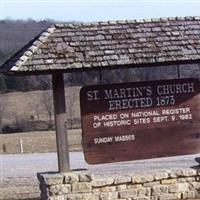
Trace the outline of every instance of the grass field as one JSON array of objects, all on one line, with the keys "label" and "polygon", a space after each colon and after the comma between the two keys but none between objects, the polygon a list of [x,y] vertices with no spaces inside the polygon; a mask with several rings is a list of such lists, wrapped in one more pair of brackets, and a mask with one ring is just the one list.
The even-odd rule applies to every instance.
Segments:
[{"label": "grass field", "polygon": [[[10,154],[21,153],[20,143],[20,139],[22,141],[23,151],[23,153],[31,153],[52,152],[56,152],[56,140],[55,131],[44,131],[40,132],[28,132],[9,134],[4,134],[0,135],[1,144],[0,147],[0,153],[3,154],[5,153]],[[78,151],[82,149],[82,143],[81,130],[79,129],[75,129],[71,130],[68,130],[68,134],[69,146],[70,151]]]},{"label": "grass field", "polygon": [[[27,119],[25,120],[30,120],[30,116],[34,116],[36,120],[39,116],[39,120],[49,121],[48,120],[48,115],[43,102],[44,94],[47,92],[51,92],[49,91],[31,91],[27,92],[14,92],[2,94],[1,93],[0,97],[3,103],[4,109],[5,107],[2,117],[3,125],[16,123],[16,120]],[[72,117],[73,118],[80,118],[79,94],[80,88],[81,87],[74,87],[76,86],[72,87],[65,88],[66,109],[67,115],[68,118]],[[52,94],[51,93],[50,98],[52,98]],[[69,116],[70,114],[74,116]]]}]

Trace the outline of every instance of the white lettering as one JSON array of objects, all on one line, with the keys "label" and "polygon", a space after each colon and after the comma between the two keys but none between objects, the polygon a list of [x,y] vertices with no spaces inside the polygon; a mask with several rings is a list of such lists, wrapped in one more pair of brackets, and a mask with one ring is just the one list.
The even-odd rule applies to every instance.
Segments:
[{"label": "white lettering", "polygon": [[98,90],[95,90],[91,91],[87,91],[87,99],[88,101],[99,100],[100,99],[98,95],[99,95],[99,91]]},{"label": "white lettering", "polygon": [[107,101],[109,102],[109,110],[125,109],[140,108],[144,108],[151,107],[153,103],[152,99],[149,97],[145,98],[136,98],[116,100],[111,100]]},{"label": "white lettering", "polygon": [[186,93],[190,93],[194,92],[194,83],[178,83],[176,84],[172,84],[162,85],[158,85],[157,88],[157,94],[160,95],[166,95],[177,94]]}]

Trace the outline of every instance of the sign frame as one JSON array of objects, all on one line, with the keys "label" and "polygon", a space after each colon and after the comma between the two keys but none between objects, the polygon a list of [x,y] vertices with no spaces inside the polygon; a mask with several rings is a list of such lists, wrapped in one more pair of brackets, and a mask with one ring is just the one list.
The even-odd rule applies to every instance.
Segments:
[{"label": "sign frame", "polygon": [[[169,156],[191,154],[200,152],[200,113],[200,106],[198,102],[200,98],[200,87],[198,79],[190,78],[184,79],[177,79],[143,82],[123,83],[88,86],[82,88],[80,92],[81,118],[83,142],[83,148],[85,159],[89,164],[96,164],[135,160]],[[141,99],[142,103],[134,104],[138,108],[130,108],[127,103],[123,104],[122,99],[129,94],[129,99]],[[162,105],[161,97],[169,96],[167,105]],[[168,88],[172,86],[176,88],[174,94],[172,94],[173,90]],[[121,102],[121,106],[119,103],[114,106],[114,102]],[[122,91],[119,95],[115,91]],[[115,109],[117,105],[122,109]],[[148,101],[145,102],[145,97],[148,97]],[[140,113],[143,117],[137,117]],[[175,112],[175,114],[167,113],[168,112]],[[167,94],[169,89],[171,94]],[[144,117],[145,113],[147,113],[147,117]],[[132,87],[132,93],[129,92]],[[127,92],[125,96],[124,90]],[[179,88],[181,84],[182,89]],[[139,90],[138,87],[143,89]],[[87,95],[87,101],[85,95]],[[152,115],[150,118],[148,115]]]}]

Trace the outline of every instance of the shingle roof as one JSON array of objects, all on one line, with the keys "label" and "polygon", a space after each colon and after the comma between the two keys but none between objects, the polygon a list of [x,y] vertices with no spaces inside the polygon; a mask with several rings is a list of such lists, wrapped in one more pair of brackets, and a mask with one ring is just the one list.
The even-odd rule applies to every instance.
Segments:
[{"label": "shingle roof", "polygon": [[16,54],[7,61],[0,69],[4,73],[13,72],[31,72],[42,71],[63,70],[67,71],[80,69],[101,67],[102,68],[121,66],[130,66],[135,67],[139,65],[152,64],[187,62],[195,62],[200,60],[200,17],[187,17],[181,18],[178,17],[174,18],[165,18],[146,20],[95,22],[97,23],[79,24],[60,24],[54,25],[48,29],[28,44]]}]

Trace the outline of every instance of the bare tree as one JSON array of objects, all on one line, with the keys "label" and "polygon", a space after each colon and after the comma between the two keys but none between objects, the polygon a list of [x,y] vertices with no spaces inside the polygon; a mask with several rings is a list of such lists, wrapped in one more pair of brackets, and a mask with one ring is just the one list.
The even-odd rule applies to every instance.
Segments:
[{"label": "bare tree", "polygon": [[52,92],[50,91],[44,91],[44,92],[41,99],[43,105],[48,115],[48,129],[52,129],[53,125],[53,121],[54,111],[53,101]]},{"label": "bare tree", "polygon": [[41,110],[41,102],[42,102],[40,98],[38,101],[33,103],[29,104],[29,107],[31,107],[33,112],[33,115],[34,119],[33,120],[39,121],[40,120]]},{"label": "bare tree", "polygon": [[74,124],[73,122],[75,118],[75,107],[77,95],[75,90],[72,86],[71,88],[68,87],[65,94],[66,104],[66,109],[68,122],[68,126],[71,128],[72,128]]}]

